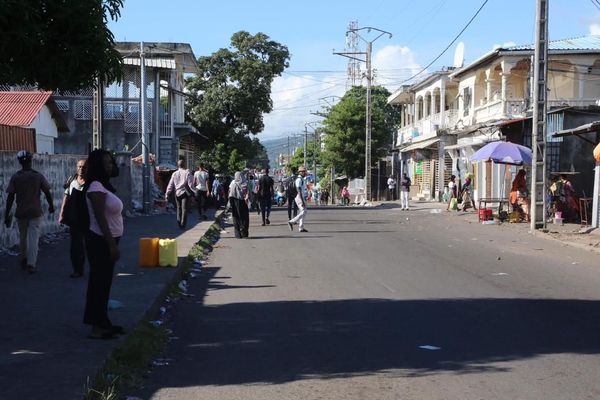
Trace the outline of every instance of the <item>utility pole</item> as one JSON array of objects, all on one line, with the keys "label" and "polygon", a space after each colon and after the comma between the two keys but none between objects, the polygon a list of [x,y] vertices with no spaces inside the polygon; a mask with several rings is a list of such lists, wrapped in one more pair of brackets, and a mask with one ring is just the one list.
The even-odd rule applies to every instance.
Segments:
[{"label": "utility pole", "polygon": [[145,67],[144,43],[140,41],[140,106],[139,108],[140,112],[141,134],[142,153],[143,171],[143,207],[144,213],[149,214],[150,212],[150,179],[149,168],[148,135],[146,127],[146,90]]},{"label": "utility pole", "polygon": [[[334,54],[341,55],[359,61],[365,62],[367,70],[366,75],[367,84],[366,87],[366,106],[365,161],[365,174],[364,178],[365,184],[365,199],[371,201],[371,113],[371,94],[372,74],[371,61],[372,45],[377,39],[386,34],[391,38],[392,33],[372,27],[364,27],[362,28],[352,28],[347,31],[345,35],[352,34],[365,42],[367,46],[367,52],[334,52]],[[375,38],[369,41],[362,37],[359,32],[367,29],[367,33],[374,31],[379,33]],[[365,56],[364,60],[356,56]]]},{"label": "utility pole", "polygon": [[102,78],[98,77],[95,82],[95,86],[93,92],[93,126],[92,149],[99,149],[103,147],[103,140],[102,136],[103,128],[103,109],[104,87],[104,83]]},{"label": "utility pole", "polygon": [[305,124],[304,129],[304,136],[303,153],[304,159],[303,161],[303,165],[306,169],[307,165],[307,124]]},{"label": "utility pole", "polygon": [[531,204],[530,209],[531,231],[546,227],[546,198],[545,194],[547,171],[546,161],[547,101],[547,76],[548,66],[547,62],[548,52],[548,0],[537,0],[536,15],[536,37],[533,69],[534,67],[533,101],[532,146]]}]

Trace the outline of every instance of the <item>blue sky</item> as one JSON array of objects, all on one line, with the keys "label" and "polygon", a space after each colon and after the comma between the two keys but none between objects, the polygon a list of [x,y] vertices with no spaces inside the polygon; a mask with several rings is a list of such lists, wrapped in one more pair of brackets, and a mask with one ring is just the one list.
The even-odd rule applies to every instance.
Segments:
[{"label": "blue sky", "polygon": [[[231,35],[237,31],[262,32],[288,47],[292,56],[288,70],[273,83],[274,111],[265,117],[265,131],[258,136],[262,139],[285,136],[303,131],[305,122],[320,119],[310,114],[328,104],[327,96],[341,96],[345,92],[347,59],[332,54],[333,50],[343,51],[345,46],[345,32],[350,21],[357,21],[360,27],[371,26],[393,33],[393,38],[381,37],[373,44],[373,62],[377,82],[394,91],[401,82],[428,64],[451,42],[484,2],[483,0],[372,0],[368,2],[351,0],[255,1],[230,0],[221,2],[194,0],[125,0],[121,18],[109,25],[117,40],[140,41],[186,42],[191,44],[196,56],[208,55],[219,48],[228,46]],[[464,42],[466,62],[476,59],[497,45],[533,43],[534,39],[535,0],[488,0],[480,13],[458,40]],[[550,0],[550,40],[600,33],[600,13],[591,0]],[[455,44],[430,68],[430,72],[453,63]],[[365,34],[367,40],[374,38]]]}]

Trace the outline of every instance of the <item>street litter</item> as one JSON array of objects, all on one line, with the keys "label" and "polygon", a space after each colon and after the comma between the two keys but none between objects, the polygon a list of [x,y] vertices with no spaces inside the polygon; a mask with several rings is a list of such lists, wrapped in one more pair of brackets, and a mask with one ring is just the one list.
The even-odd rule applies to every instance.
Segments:
[{"label": "street litter", "polygon": [[197,273],[191,272],[189,273],[189,277],[193,279],[197,277],[198,275]]},{"label": "street litter", "polygon": [[173,359],[165,358],[161,358],[154,360],[152,363],[153,366],[168,366],[171,361],[173,361]]},{"label": "street litter", "polygon": [[419,348],[427,350],[436,351],[434,350],[439,350],[442,348],[440,347],[429,345],[421,345],[423,346],[419,346]]},{"label": "street litter", "polygon": [[502,259],[499,255],[497,258],[497,260],[501,260]]},{"label": "street litter", "polygon": [[126,276],[132,276],[135,274],[129,273],[117,273],[118,278],[119,277]]},{"label": "street litter", "polygon": [[159,320],[153,320],[155,321],[150,321],[150,324],[154,326],[155,327],[160,327],[163,323],[163,321]]},{"label": "street litter", "polygon": [[510,276],[508,275],[510,274],[501,272],[499,273],[494,273],[491,275],[498,276]]},{"label": "street litter", "polygon": [[124,307],[123,303],[117,300],[110,299],[108,302],[108,309],[110,310],[114,310],[119,309]]},{"label": "street litter", "polygon": [[221,230],[220,233],[223,234],[225,234],[229,232],[225,230]]},{"label": "street litter", "polygon": [[440,209],[434,209],[430,210],[430,213],[433,214],[438,214],[442,212],[442,210]]},{"label": "street litter", "polygon": [[159,308],[159,314],[161,318],[165,318],[164,317],[166,313],[166,308],[164,306]]},{"label": "street litter", "polygon": [[572,262],[572,265],[577,265],[580,263],[578,262]]},{"label": "street litter", "polygon": [[182,280],[178,285],[178,287],[185,295],[187,292],[187,282],[186,280]]}]

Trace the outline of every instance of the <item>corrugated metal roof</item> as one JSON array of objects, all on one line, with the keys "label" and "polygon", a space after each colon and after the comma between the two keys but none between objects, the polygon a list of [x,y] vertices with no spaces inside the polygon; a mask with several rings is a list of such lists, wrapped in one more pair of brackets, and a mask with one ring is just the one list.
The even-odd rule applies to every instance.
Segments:
[{"label": "corrugated metal roof", "polygon": [[35,153],[36,151],[36,136],[35,129],[4,125],[0,125],[0,151],[15,151],[26,150]]},{"label": "corrugated metal roof", "polygon": [[436,143],[440,141],[440,138],[433,138],[425,140],[419,142],[413,143],[401,149],[400,148],[400,152],[405,152],[413,150],[422,149],[423,149]]},{"label": "corrugated metal roof", "polygon": [[[167,69],[176,69],[176,63],[174,59],[166,58],[145,58],[145,66],[148,67]],[[124,64],[129,65],[140,66],[140,59],[133,57],[127,57],[123,59]]]},{"label": "corrugated metal roof", "polygon": [[7,92],[0,92],[0,124],[15,126],[27,126],[31,124],[44,105],[48,102],[52,92],[48,91],[30,91],[26,92],[11,91]]},{"label": "corrugated metal roof", "polygon": [[[600,51],[600,35],[588,35],[586,36],[550,41],[548,47],[549,51]],[[510,51],[513,50],[534,50],[534,44],[530,44],[528,45],[513,46],[502,49]]]}]

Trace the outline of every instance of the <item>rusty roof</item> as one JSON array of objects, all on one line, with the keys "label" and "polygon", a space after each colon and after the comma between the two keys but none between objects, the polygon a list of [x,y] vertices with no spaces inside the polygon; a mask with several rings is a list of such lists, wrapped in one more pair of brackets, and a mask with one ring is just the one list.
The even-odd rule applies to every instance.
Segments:
[{"label": "rusty roof", "polygon": [[42,108],[49,100],[53,92],[47,91],[30,91],[24,92],[16,91],[0,92],[0,124],[15,126],[27,126],[31,124]]}]

